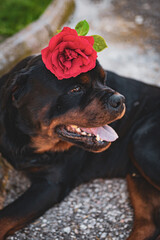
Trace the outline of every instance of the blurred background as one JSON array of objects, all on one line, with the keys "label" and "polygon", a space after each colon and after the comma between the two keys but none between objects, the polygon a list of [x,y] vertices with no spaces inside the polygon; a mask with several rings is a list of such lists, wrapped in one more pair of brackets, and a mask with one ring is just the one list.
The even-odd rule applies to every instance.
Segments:
[{"label": "blurred background", "polygon": [[[86,19],[90,26],[89,35],[98,34],[104,37],[108,45],[107,49],[98,54],[98,59],[104,68],[108,69],[128,77],[135,78],[148,83],[160,86],[160,0],[69,0],[0,0],[0,75],[2,75],[23,58],[31,54],[38,54],[42,48],[48,45],[49,39],[55,34],[57,29],[67,26],[74,28],[79,21]],[[129,202],[126,184],[125,180],[113,179],[115,180],[98,180],[75,189],[63,203],[50,210],[33,224],[9,238],[14,240],[31,239],[38,240],[45,239],[49,240],[54,239],[96,239],[117,240],[121,239],[125,240],[132,228],[133,216],[132,209]],[[4,160],[0,160],[1,196],[0,202],[1,206],[10,202],[23,192],[29,183],[27,180],[7,166]]]},{"label": "blurred background", "polygon": [[[115,70],[119,73],[128,76],[137,78],[147,82],[159,85],[160,66],[160,33],[159,29],[160,23],[160,4],[159,0],[110,0],[38,0],[6,0],[0,2],[0,73],[1,75],[8,70],[8,64],[13,65],[24,57],[33,53],[38,53],[44,46],[48,44],[50,38],[56,33],[56,29],[66,25],[73,27],[81,20],[86,19],[90,25],[90,30],[89,34],[98,34],[104,37],[108,45],[108,49],[99,54],[100,61],[105,68]],[[9,40],[5,46],[5,41],[9,36]],[[21,30],[20,34],[13,35]],[[36,23],[30,24],[37,19]],[[50,7],[48,11],[45,9]],[[8,51],[11,54],[8,56]],[[29,24],[29,27],[25,27]]]},{"label": "blurred background", "polygon": [[40,17],[40,16],[44,11],[51,1],[52,0],[33,0],[35,1],[29,0],[22,0],[24,1],[18,0],[6,0],[4,1],[0,1],[0,38],[1,36],[0,41],[2,41],[6,38],[11,36],[21,30],[29,24]]}]

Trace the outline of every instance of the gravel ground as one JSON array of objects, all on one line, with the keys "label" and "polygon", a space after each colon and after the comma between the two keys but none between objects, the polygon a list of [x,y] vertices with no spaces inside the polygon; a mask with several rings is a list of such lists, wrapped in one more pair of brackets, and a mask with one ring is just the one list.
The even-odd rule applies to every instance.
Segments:
[{"label": "gravel ground", "polygon": [[[160,68],[159,64],[160,60],[159,48],[160,36],[159,32],[160,8],[159,0],[152,1],[146,0],[120,0],[122,1],[114,0],[76,0],[76,9],[74,14],[66,25],[74,27],[77,22],[85,18],[90,23],[90,34],[101,34],[107,41],[109,48],[99,54],[99,59],[102,65],[106,68],[127,76],[139,79],[145,82],[160,85]],[[82,185],[77,188],[60,204],[51,209],[35,222],[7,239],[18,240],[62,240],[79,239],[94,240],[125,240],[129,234],[131,230],[133,222],[133,213],[129,201],[126,184],[125,180],[120,179],[106,180],[99,179],[87,184]],[[8,195],[5,204],[14,200],[25,188],[29,183],[15,172],[11,174],[10,185],[7,186]]]},{"label": "gravel ground", "polygon": [[[48,211],[41,217],[32,224],[17,233],[13,237],[9,237],[10,240],[43,240],[41,239],[50,240],[67,240],[74,239],[79,240],[84,239],[107,240],[126,239],[126,238],[131,230],[133,215],[128,198],[127,189],[125,181],[121,179],[107,180],[100,179],[77,187],[64,201]],[[26,179],[19,175],[19,178],[15,178],[12,172],[10,184],[7,188],[11,190],[6,199],[6,204],[12,201],[15,197],[21,193],[23,187],[23,192],[26,185]],[[20,177],[21,183],[19,180]]]}]

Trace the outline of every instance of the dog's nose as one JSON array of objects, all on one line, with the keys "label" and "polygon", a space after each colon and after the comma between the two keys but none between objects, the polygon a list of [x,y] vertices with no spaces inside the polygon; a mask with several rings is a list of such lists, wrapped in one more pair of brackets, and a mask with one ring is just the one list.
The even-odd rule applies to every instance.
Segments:
[{"label": "dog's nose", "polygon": [[111,95],[108,100],[109,105],[113,108],[116,109],[117,109],[122,106],[123,103],[125,103],[125,97],[122,95],[118,93],[114,93],[116,94]]}]

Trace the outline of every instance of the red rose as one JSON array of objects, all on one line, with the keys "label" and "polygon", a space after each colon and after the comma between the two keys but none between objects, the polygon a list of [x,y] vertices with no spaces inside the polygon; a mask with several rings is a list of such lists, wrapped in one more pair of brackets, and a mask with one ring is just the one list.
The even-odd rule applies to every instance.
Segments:
[{"label": "red rose", "polygon": [[48,69],[53,73],[55,74],[57,78],[61,80],[62,79],[66,78],[75,77],[81,73],[86,72],[94,68],[96,64],[97,52],[93,49],[94,39],[92,36],[78,36],[77,31],[68,27],[64,27],[62,31],[58,34],[51,38],[50,43],[49,41],[49,46],[45,48],[41,51],[42,57],[42,59],[47,69]]}]

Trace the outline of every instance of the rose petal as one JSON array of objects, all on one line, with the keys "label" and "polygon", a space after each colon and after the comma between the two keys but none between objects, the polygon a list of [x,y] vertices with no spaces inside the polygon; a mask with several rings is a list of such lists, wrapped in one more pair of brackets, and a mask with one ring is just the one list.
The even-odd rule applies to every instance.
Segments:
[{"label": "rose petal", "polygon": [[64,36],[63,37],[63,42],[75,42],[77,38],[77,36],[73,35],[66,35]]},{"label": "rose petal", "polygon": [[52,60],[52,55],[53,54],[49,53],[47,58],[46,61],[47,68],[50,70],[52,70],[52,65],[53,67]]},{"label": "rose petal", "polygon": [[77,52],[71,49],[65,49],[64,53],[67,60],[71,60],[75,58],[77,58],[78,55]]},{"label": "rose petal", "polygon": [[90,58],[88,57],[87,59],[85,58],[82,59],[83,63],[83,65],[88,65],[90,62]]},{"label": "rose petal", "polygon": [[52,52],[52,59],[51,57],[52,65],[53,65],[57,67],[59,67],[58,60],[59,54],[58,50],[55,50],[53,54]]},{"label": "rose petal", "polygon": [[49,53],[50,52],[49,47],[47,47],[41,50],[42,58],[42,59],[45,64]]},{"label": "rose petal", "polygon": [[82,56],[86,59],[88,59],[88,56],[81,51],[80,49],[78,49],[74,50],[78,53],[80,53],[78,54]]},{"label": "rose petal", "polygon": [[68,27],[64,27],[62,31],[58,34],[52,37],[49,43],[49,48],[51,51],[55,50],[53,49],[57,47],[56,46],[62,42],[63,42],[63,38],[67,35],[68,35],[68,34],[73,36],[74,39],[76,35],[77,37],[78,35],[76,31],[77,30],[72,29]]},{"label": "rose petal", "polygon": [[79,36],[82,38],[86,40],[93,46],[94,42],[94,38],[91,36]]},{"label": "rose petal", "polygon": [[69,28],[71,27],[64,27],[60,33],[64,33],[68,35],[69,34],[73,35],[78,36],[78,34],[76,30],[74,29]]},{"label": "rose petal", "polygon": [[72,61],[72,67],[71,68],[73,75],[80,71],[80,60],[81,59],[77,58],[73,60]]}]

